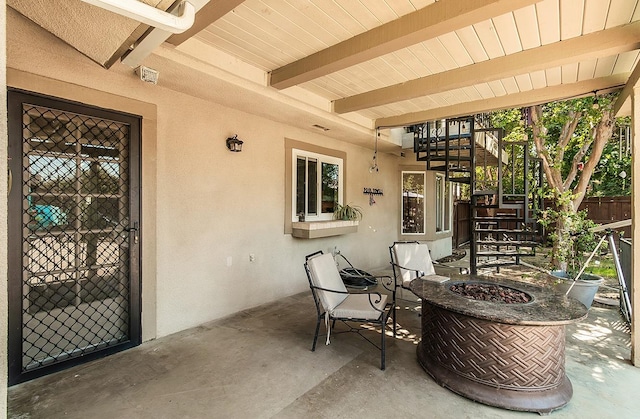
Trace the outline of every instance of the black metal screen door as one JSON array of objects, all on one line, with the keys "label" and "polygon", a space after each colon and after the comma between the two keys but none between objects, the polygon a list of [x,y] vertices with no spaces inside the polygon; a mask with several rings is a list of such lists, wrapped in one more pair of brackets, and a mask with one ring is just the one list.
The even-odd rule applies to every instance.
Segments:
[{"label": "black metal screen door", "polygon": [[140,340],[139,197],[139,161],[140,119],[135,116],[108,111],[10,89],[8,93],[10,179],[9,208],[9,384],[27,380],[65,367],[139,344]]}]

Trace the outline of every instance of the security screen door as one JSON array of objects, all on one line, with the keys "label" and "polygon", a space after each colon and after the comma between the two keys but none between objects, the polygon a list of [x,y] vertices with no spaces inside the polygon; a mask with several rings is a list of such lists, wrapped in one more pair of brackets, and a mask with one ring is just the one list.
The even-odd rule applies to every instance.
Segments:
[{"label": "security screen door", "polygon": [[140,117],[105,110],[16,90],[8,90],[10,179],[9,212],[9,383],[13,384],[140,344],[139,193]]}]

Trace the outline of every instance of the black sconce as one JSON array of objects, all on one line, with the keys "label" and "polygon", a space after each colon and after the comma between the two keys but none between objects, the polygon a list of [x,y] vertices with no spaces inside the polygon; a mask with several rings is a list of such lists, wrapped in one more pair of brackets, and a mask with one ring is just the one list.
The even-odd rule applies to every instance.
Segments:
[{"label": "black sconce", "polygon": [[243,141],[239,140],[235,134],[233,137],[231,137],[227,138],[226,143],[228,149],[233,152],[241,152],[242,150]]}]

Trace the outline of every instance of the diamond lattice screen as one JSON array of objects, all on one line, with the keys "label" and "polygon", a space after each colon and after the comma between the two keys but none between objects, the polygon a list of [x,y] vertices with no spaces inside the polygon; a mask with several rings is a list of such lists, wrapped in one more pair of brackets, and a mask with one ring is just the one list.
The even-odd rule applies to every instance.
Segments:
[{"label": "diamond lattice screen", "polygon": [[36,106],[23,104],[23,202],[22,206],[23,234],[23,359],[22,368],[26,371],[92,352],[129,339],[129,212],[128,151],[129,127],[122,123]]}]

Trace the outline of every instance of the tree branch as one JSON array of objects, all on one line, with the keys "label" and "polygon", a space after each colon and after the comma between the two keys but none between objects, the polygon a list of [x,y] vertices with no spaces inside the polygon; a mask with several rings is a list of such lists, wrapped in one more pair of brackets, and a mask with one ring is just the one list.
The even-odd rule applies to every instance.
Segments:
[{"label": "tree branch", "polygon": [[552,161],[553,161],[545,144],[545,138],[547,133],[547,129],[542,122],[542,116],[543,106],[541,105],[531,106],[530,111],[532,119],[532,131],[537,156],[541,159],[542,165],[550,187],[560,192],[563,183],[558,181],[559,171],[553,166]]},{"label": "tree branch", "polygon": [[592,131],[593,145],[590,155],[584,166],[584,169],[574,190],[573,208],[577,211],[584,197],[592,175],[599,161],[606,143],[612,135],[615,126],[614,122],[615,116],[611,107],[603,112],[602,118]]},{"label": "tree branch", "polygon": [[572,161],[572,165],[570,171],[567,176],[563,184],[564,190],[568,190],[575,179],[577,175],[578,171],[578,165],[582,160],[589,150],[594,141],[594,136],[592,133],[591,140],[585,143],[578,151],[575,155]]},{"label": "tree branch", "polygon": [[555,158],[555,162],[562,162],[564,159],[565,150],[569,143],[573,135],[578,124],[579,120],[582,116],[582,112],[578,112],[571,110],[573,111],[569,111],[568,120],[564,124],[561,131],[557,148],[557,153]]}]

